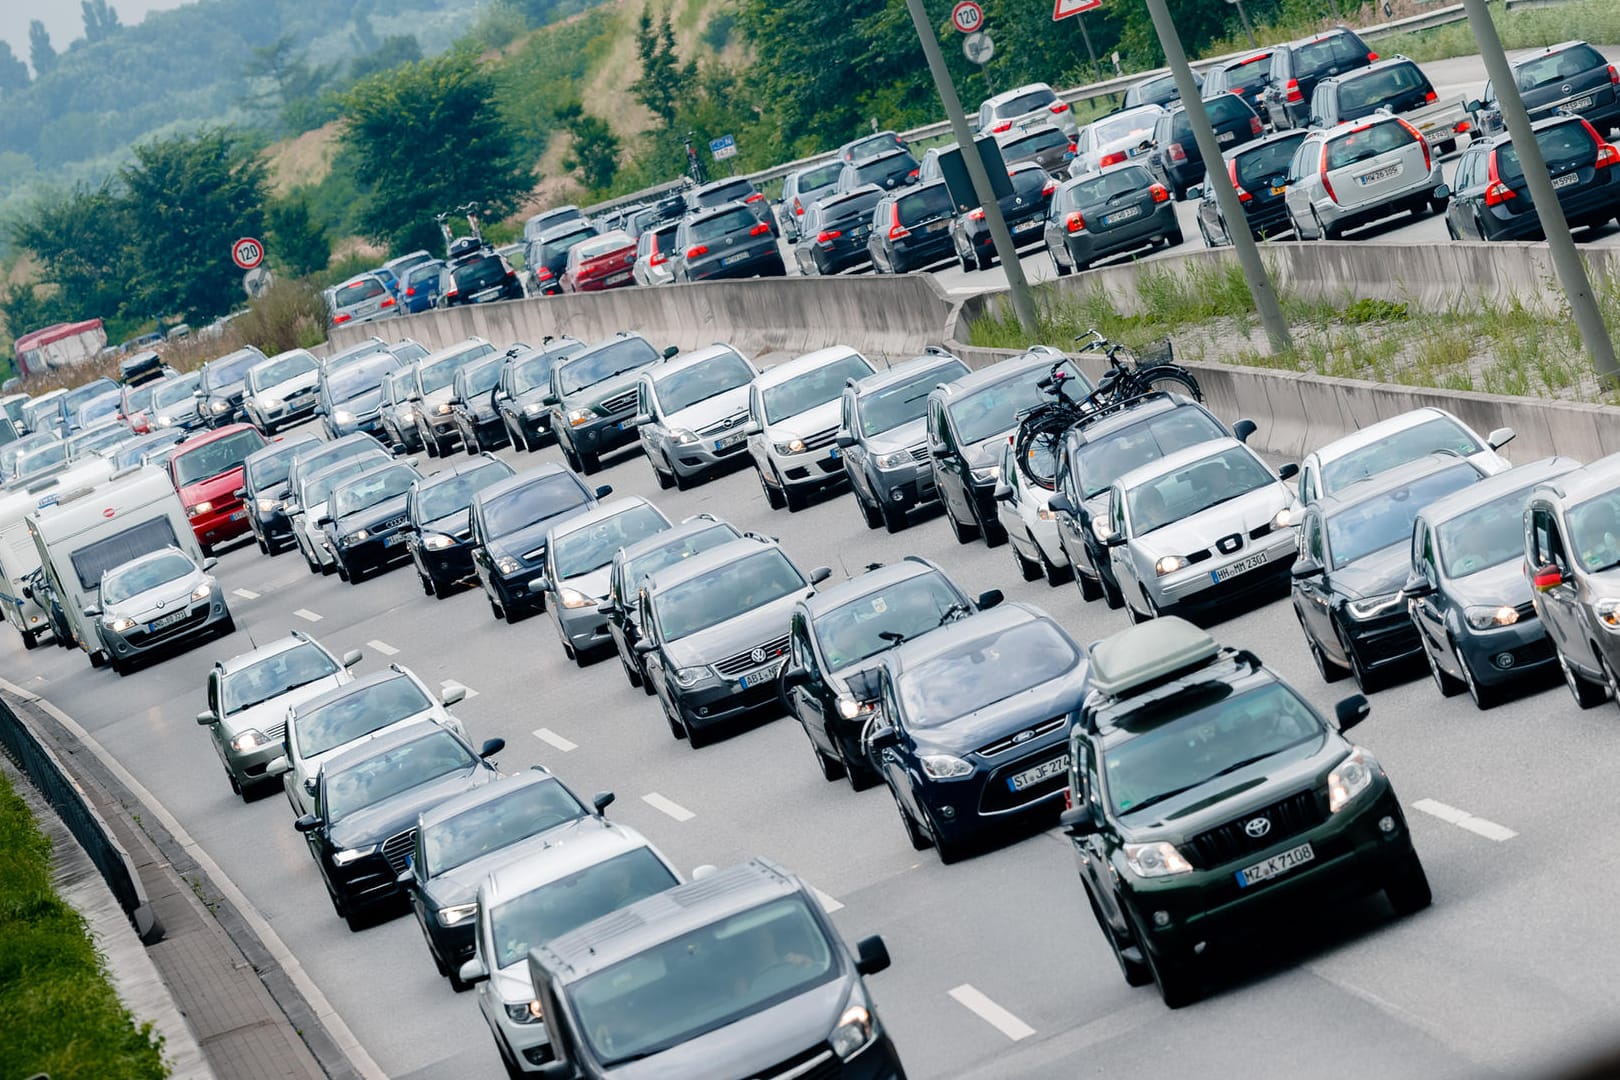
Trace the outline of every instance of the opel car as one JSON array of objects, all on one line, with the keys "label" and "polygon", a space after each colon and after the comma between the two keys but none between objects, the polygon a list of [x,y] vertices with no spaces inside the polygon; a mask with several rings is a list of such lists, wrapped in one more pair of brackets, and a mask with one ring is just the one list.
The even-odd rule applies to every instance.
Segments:
[{"label": "opel car", "polygon": [[99,604],[87,607],[84,614],[94,621],[100,648],[118,675],[127,675],[137,663],[162,650],[235,632],[235,625],[218,582],[210,573],[217,561],[208,557],[199,566],[190,556],[176,547],[165,547],[105,571],[100,580]]},{"label": "opel car", "polygon": [[660,488],[687,488],[709,473],[732,461],[745,462],[749,386],[759,369],[729,345],[716,343],[645,370],[640,378],[638,415],[633,419],[644,452]]}]

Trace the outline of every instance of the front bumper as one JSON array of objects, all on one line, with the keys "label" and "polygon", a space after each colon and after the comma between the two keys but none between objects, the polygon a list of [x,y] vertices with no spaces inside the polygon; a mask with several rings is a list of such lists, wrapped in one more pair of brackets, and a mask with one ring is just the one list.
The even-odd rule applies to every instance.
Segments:
[{"label": "front bumper", "polygon": [[374,905],[402,895],[403,889],[398,882],[396,872],[379,852],[360,857],[346,866],[338,867],[328,861],[326,869],[333,886],[350,910],[360,907]]},{"label": "front bumper", "polygon": [[1353,651],[1365,670],[1371,672],[1397,666],[1419,655],[1423,648],[1419,634],[1404,606],[1399,606],[1391,613],[1383,614],[1368,620],[1357,620],[1344,613],[1340,622],[1346,637],[1346,647]]},{"label": "front bumper", "polygon": [[230,617],[225,601],[216,587],[209,599],[189,604],[185,618],[175,624],[152,630],[148,621],[126,631],[115,632],[98,619],[97,633],[107,654],[119,660],[127,660],[147,655],[209,634]]},{"label": "front bumper", "polygon": [[[1162,613],[1180,607],[1191,608],[1221,604],[1266,591],[1285,588],[1289,580],[1288,571],[1297,557],[1298,549],[1293,529],[1278,529],[1232,555],[1218,555],[1163,577],[1149,577],[1152,566],[1140,567],[1147,589]],[[1221,581],[1215,579],[1215,574],[1257,558],[1263,558],[1263,563]]]},{"label": "front bumper", "polygon": [[1498,686],[1517,682],[1554,664],[1557,657],[1556,650],[1539,618],[1522,618],[1517,624],[1485,631],[1478,631],[1465,626],[1462,636],[1455,641],[1460,661],[1467,663],[1477,683],[1488,686]]},{"label": "front bumper", "polygon": [[670,442],[669,451],[672,465],[682,477],[692,477],[740,459],[746,455],[747,439],[740,435],[740,428],[734,428],[729,432],[721,432],[710,435],[700,435],[696,443],[682,444]]},{"label": "front bumper", "polygon": [[397,526],[380,532],[372,532],[365,541],[343,544],[341,548],[345,564],[351,572],[357,569],[363,571],[382,567],[410,558],[403,526]]},{"label": "front bumper", "polygon": [[780,706],[780,696],[774,672],[767,678],[761,673],[779,671],[780,663],[773,663],[743,677],[749,679],[746,688],[737,680],[710,675],[691,688],[682,688],[671,683],[672,696],[685,724],[690,728],[706,728],[766,709]]},{"label": "front bumper", "polygon": [[[508,1062],[515,1062],[519,1070],[525,1072],[533,1071],[543,1064],[554,1059],[546,1026],[543,1022],[517,1023],[506,1012],[506,1002],[494,998],[481,989],[480,1009],[496,1041],[506,1048],[507,1053],[502,1055]],[[514,1003],[526,1006],[526,1002]]]},{"label": "front bumper", "polygon": [[773,465],[784,483],[792,487],[812,487],[848,480],[840,447],[833,445],[816,447],[797,454],[780,454],[772,447],[768,452]]},{"label": "front bumper", "polygon": [[241,501],[234,500],[226,504],[216,506],[207,512],[188,519],[198,542],[205,547],[231,540],[250,531],[251,525],[248,519],[248,511]]},{"label": "front bumper", "polygon": [[1087,263],[1126,251],[1141,247],[1173,232],[1178,226],[1174,201],[1167,200],[1156,205],[1153,211],[1121,226],[1097,233],[1085,231],[1065,235],[1065,242],[1075,263]]},{"label": "front bumper", "polygon": [[544,573],[540,563],[521,567],[516,574],[504,575],[492,572],[488,578],[489,587],[495,594],[502,608],[508,611],[537,610],[544,602],[544,593],[530,590],[527,583]]},{"label": "front bumper", "polygon": [[977,768],[973,775],[955,780],[925,780],[916,793],[919,802],[926,806],[936,827],[956,841],[969,841],[1003,828],[1026,813],[1060,811],[1067,784],[1067,770],[1061,770],[1021,790],[1013,790],[1010,778],[1068,755],[1068,732],[1065,726],[1026,745],[1031,747],[1011,759],[1001,752],[989,759],[976,754],[961,755]]},{"label": "front bumper", "polygon": [[458,541],[454,546],[435,550],[422,546],[419,540],[414,538],[406,543],[417,567],[437,584],[446,584],[459,582],[475,576],[475,569],[471,545],[465,541]]},{"label": "front bumper", "polygon": [[567,607],[553,597],[549,606],[556,618],[560,633],[572,648],[581,653],[590,653],[613,645],[613,639],[608,629],[608,618],[596,610],[601,598],[591,597],[585,605],[573,608]]},{"label": "front bumper", "polygon": [[568,429],[568,440],[578,452],[599,454],[613,451],[638,441],[637,428],[627,422],[634,416],[633,410],[592,419]]},{"label": "front bumper", "polygon": [[938,500],[938,492],[932,470],[927,462],[918,462],[891,470],[874,468],[867,475],[875,497],[884,505],[906,510]]},{"label": "front bumper", "polygon": [[222,757],[226,767],[236,779],[239,785],[245,787],[267,781],[265,770],[270,762],[285,752],[284,745],[277,739],[255,749],[246,751],[238,751],[231,747],[228,739],[220,743]]}]

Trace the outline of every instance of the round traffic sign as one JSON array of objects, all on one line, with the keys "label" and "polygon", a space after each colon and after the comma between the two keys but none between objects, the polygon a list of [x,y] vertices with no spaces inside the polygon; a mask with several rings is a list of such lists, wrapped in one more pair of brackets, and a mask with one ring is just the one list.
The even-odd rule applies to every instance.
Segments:
[{"label": "round traffic sign", "polygon": [[980,5],[974,0],[962,0],[953,7],[951,18],[953,26],[959,31],[965,34],[969,34],[979,31],[984,23],[984,14]]},{"label": "round traffic sign", "polygon": [[964,54],[969,61],[980,66],[985,64],[993,57],[995,48],[993,40],[988,33],[980,31],[967,35],[963,40],[963,48]]},{"label": "round traffic sign", "polygon": [[262,263],[264,256],[264,247],[258,239],[244,237],[236,240],[232,246],[232,259],[238,267],[247,270],[254,269]]}]

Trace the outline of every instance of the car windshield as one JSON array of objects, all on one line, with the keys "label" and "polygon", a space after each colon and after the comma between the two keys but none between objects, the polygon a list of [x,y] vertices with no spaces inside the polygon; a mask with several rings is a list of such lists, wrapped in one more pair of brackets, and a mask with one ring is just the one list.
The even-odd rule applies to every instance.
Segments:
[{"label": "car windshield", "polygon": [[1397,150],[1418,141],[1411,131],[1401,122],[1387,121],[1352,130],[1329,140],[1326,147],[1326,168],[1331,171],[1346,168]]},{"label": "car windshield", "polygon": [[742,912],[660,943],[578,980],[568,990],[581,1031],[604,1068],[656,1054],[801,994],[838,976],[839,964],[827,937],[800,897],[791,895]]},{"label": "car windshield", "polygon": [[485,358],[464,368],[459,374],[458,392],[464,397],[470,397],[491,392],[498,382],[506,358],[499,356]]},{"label": "car windshield", "polygon": [[222,676],[221,685],[223,715],[229,716],[300,687],[338,673],[342,669],[324,650],[309,641],[297,645]]},{"label": "car windshield", "polygon": [[1596,573],[1620,565],[1620,492],[1611,491],[1576,505],[1566,512],[1572,546],[1576,557],[1587,571]]},{"label": "car windshield", "polygon": [[641,554],[624,564],[622,572],[625,580],[632,582],[643,576],[655,574],[664,568],[738,538],[739,534],[730,524],[716,522],[713,526],[680,538]]},{"label": "car windshield", "polygon": [[817,203],[819,218],[823,224],[846,221],[854,219],[869,219],[873,210],[882,197],[880,192],[871,190],[830,197]]},{"label": "car windshield", "polygon": [[240,467],[247,456],[265,446],[265,439],[256,429],[243,429],[216,439],[190,450],[182,448],[171,459],[175,485],[182,488],[206,479],[226,474]]},{"label": "car windshield", "polygon": [[587,811],[561,782],[553,778],[521,785],[505,785],[491,789],[506,792],[440,821],[421,831],[422,869],[428,878],[435,877],[487,854],[559,825],[586,816]]},{"label": "car windshield", "polygon": [[1595,69],[1600,70],[1607,66],[1607,61],[1588,44],[1580,43],[1569,48],[1526,60],[1515,68],[1516,81],[1520,91],[1530,91],[1570,79]]},{"label": "car windshield", "polygon": [[[1011,430],[1016,425],[1016,414],[1048,399],[1036,384],[1049,373],[1045,366],[1039,366],[973,391],[948,405],[948,411],[953,421],[957,441],[965,445],[978,443]],[[1065,362],[1064,370],[1073,380],[1071,394],[1081,399],[1090,392],[1090,384],[1071,362]]]},{"label": "car windshield", "polygon": [[94,398],[79,408],[77,418],[79,427],[90,427],[95,421],[111,417],[118,413],[122,403],[121,393],[114,392]]},{"label": "car windshield", "polygon": [[132,416],[147,409],[151,403],[155,389],[162,383],[148,383],[138,387],[127,387],[124,391],[124,410],[126,416]]},{"label": "car windshield", "polygon": [[474,293],[500,284],[508,274],[508,267],[498,255],[489,254],[455,267],[452,273],[454,287],[461,292]]},{"label": "car windshield", "polygon": [[414,468],[402,465],[352,479],[333,489],[331,496],[331,516],[337,518],[354,513],[405,494],[418,476]]},{"label": "car windshield", "polygon": [[805,588],[807,581],[779,549],[766,548],[657,593],[652,600],[658,626],[665,641],[677,640],[745,614]]},{"label": "car windshield", "polygon": [[275,357],[250,369],[246,378],[249,389],[256,392],[319,370],[319,365],[312,355],[302,350],[298,350]]},{"label": "car windshield", "polygon": [[1202,409],[1183,406],[1168,410],[1144,422],[1124,428],[1081,446],[1074,456],[1074,470],[1082,496],[1089,499],[1106,491],[1115,478],[1184,448],[1225,436],[1218,422]]},{"label": "car windshield", "polygon": [[596,347],[572,359],[557,370],[557,380],[562,394],[568,395],[615,376],[658,362],[661,358],[660,353],[644,338],[630,337]]},{"label": "car windshield", "polygon": [[858,379],[873,374],[873,367],[862,355],[851,352],[764,390],[762,394],[766,421],[773,424],[804,413],[839,398],[847,381],[852,378]]},{"label": "car windshield", "polygon": [[688,227],[688,238],[694,245],[702,245],[741,232],[750,232],[761,224],[752,211],[746,207],[735,207],[720,213],[691,221]]},{"label": "car windshield", "polygon": [[[1549,168],[1557,168],[1580,164],[1590,164],[1596,160],[1598,145],[1584,121],[1575,120],[1538,129],[1535,134],[1536,141]],[[1498,177],[1505,181],[1522,178],[1524,174],[1521,159],[1510,142],[1498,147],[1495,156]]]},{"label": "car windshield", "polygon": [[757,193],[751,182],[743,178],[733,181],[716,185],[699,193],[697,197],[698,205],[704,207],[716,207],[728,202],[740,202]]},{"label": "car windshield", "polygon": [[872,595],[859,598],[830,611],[814,620],[815,634],[829,670],[836,671],[889,649],[902,640],[910,640],[940,626],[951,609],[961,603],[961,597],[942,574],[931,572],[908,579]]},{"label": "car windshield", "polygon": [[658,402],[666,416],[748,384],[755,375],[753,368],[735,352],[727,351],[700,362],[671,372],[656,380],[654,386]]},{"label": "car windshield", "polygon": [[1126,166],[1089,178],[1077,181],[1066,190],[1065,205],[1071,207],[1104,204],[1117,197],[1145,191],[1154,183],[1153,176],[1140,166]]},{"label": "car windshield", "polygon": [[294,725],[299,753],[306,758],[318,755],[432,708],[432,703],[412,679],[399,675],[349,692],[310,711],[298,713]]},{"label": "car windshield", "polygon": [[[185,434],[183,430],[169,429],[121,445],[110,455],[115,471],[144,463],[149,454],[160,451],[172,451]],[[4,467],[4,458],[0,455],[0,472]]]},{"label": "car windshield", "polygon": [[202,370],[203,381],[202,386],[206,389],[217,389],[242,381],[250,368],[266,359],[263,354],[256,349],[249,348],[232,353],[207,363]]},{"label": "car windshield", "polygon": [[68,457],[68,444],[64,441],[58,440],[46,444],[36,449],[26,450],[18,455],[15,465],[15,473],[18,478],[30,477],[65,462]]},{"label": "car windshield", "polygon": [[633,544],[669,527],[669,523],[660,512],[649,504],[639,504],[583,527],[558,535],[549,553],[557,581],[566,580],[608,566],[619,549]]},{"label": "car windshield", "polygon": [[547,351],[528,354],[514,360],[513,391],[515,395],[524,393],[534,388],[549,385],[551,368],[559,361],[576,355],[587,347],[582,342],[571,342]]},{"label": "car windshield", "polygon": [[456,374],[466,365],[479,358],[494,353],[494,347],[486,343],[478,343],[465,349],[433,361],[420,364],[418,370],[422,393],[429,394],[450,386]]},{"label": "car windshield", "polygon": [[1484,449],[1471,434],[1451,418],[1437,416],[1324,462],[1322,466],[1321,485],[1324,493],[1331,494],[1352,483],[1441,450],[1448,450],[1466,457],[1479,453]]},{"label": "car windshield", "polygon": [[1110,805],[1120,815],[1136,812],[1207,784],[1244,767],[1299,747],[1313,754],[1325,744],[1328,731],[1310,707],[1285,684],[1275,681],[1234,695],[1229,684],[1215,684],[1193,703],[1181,695],[1131,717],[1130,725],[1140,733],[1103,750],[1102,779]]},{"label": "car windshield", "polygon": [[560,936],[598,918],[675,886],[679,880],[649,848],[642,847],[618,855],[536,888],[493,907],[490,913],[490,931],[495,953],[494,966],[502,969],[525,961],[531,947]]},{"label": "car windshield", "polygon": [[1094,123],[1093,132],[1093,146],[1102,146],[1122,142],[1140,142],[1150,137],[1154,126],[1163,110],[1156,106],[1128,111]]},{"label": "car windshield", "polygon": [[1415,64],[1397,64],[1342,81],[1339,86],[1338,97],[1339,115],[1344,119],[1355,119],[1370,114],[1380,107],[1392,103],[1415,91],[1428,89],[1429,83]]},{"label": "car windshield", "polygon": [[322,809],[326,825],[330,826],[357,811],[451,773],[471,769],[479,761],[449,730],[437,729],[427,735],[375,755],[327,777],[323,787]]},{"label": "car windshield", "polygon": [[157,384],[152,391],[152,408],[159,410],[184,402],[189,403],[193,401],[195,391],[199,388],[200,372],[194,372]]},{"label": "car windshield", "polygon": [[1175,522],[1179,522],[1213,507],[1259,489],[1278,484],[1277,478],[1248,450],[1239,445],[1139,483],[1125,493],[1132,535],[1141,536]]},{"label": "car windshield", "polygon": [[925,371],[904,382],[863,395],[859,400],[859,419],[862,433],[867,436],[876,435],[923,417],[926,413],[928,396],[935,387],[942,383],[951,381],[968,373],[964,364],[954,363]]},{"label": "car windshield", "polygon": [[586,505],[590,498],[571,473],[557,473],[536,480],[487,502],[483,506],[484,533],[489,537],[499,537]]},{"label": "car windshield", "polygon": [[1004,159],[1015,159],[1026,160],[1037,155],[1046,150],[1061,147],[1067,147],[1070,137],[1058,128],[1042,128],[1022,137],[1007,140],[1001,144]]},{"label": "car windshield", "polygon": [[1263,190],[1276,181],[1286,177],[1290,163],[1300,144],[1306,136],[1306,132],[1296,132],[1288,136],[1271,141],[1238,155],[1235,159],[1239,185],[1249,191]]},{"label": "car windshield", "polygon": [[466,510],[477,492],[512,475],[511,469],[499,461],[486,463],[442,479],[438,477],[421,488],[417,497],[417,517],[420,522],[427,522],[443,518]]},{"label": "car windshield", "polygon": [[326,395],[332,402],[344,402],[379,389],[384,378],[399,366],[398,360],[389,353],[379,353],[370,358],[352,363],[333,373],[329,371],[326,376]]},{"label": "car windshield", "polygon": [[186,578],[198,569],[188,557],[178,551],[174,551],[118,567],[106,572],[101,581],[101,598],[105,604],[115,604],[165,584]]},{"label": "car windshield", "polygon": [[380,463],[374,454],[358,454],[352,458],[329,466],[314,474],[304,483],[303,506],[313,507],[327,500],[330,493],[338,484],[360,473],[375,467]]},{"label": "car windshield", "polygon": [[1350,505],[1329,516],[1326,521],[1328,544],[1335,570],[1390,546],[1409,544],[1416,515],[1422,508],[1435,500],[1476,482],[1481,478],[1479,472],[1468,463],[1459,463]]},{"label": "car windshield", "polygon": [[81,432],[68,440],[69,457],[76,460],[81,459],[90,453],[99,452],[132,436],[130,429],[120,424],[112,423],[100,427]]},{"label": "car windshield", "polygon": [[1524,557],[1524,511],[1529,487],[1506,494],[1440,524],[1435,531],[1439,558],[1448,578],[1457,579]]},{"label": "car windshield", "polygon": [[995,115],[999,117],[1015,117],[1047,108],[1059,99],[1050,88],[1042,87],[1020,93],[994,106]]},{"label": "car windshield", "polygon": [[962,646],[907,668],[899,675],[897,690],[908,728],[935,728],[1067,675],[1081,662],[1072,643],[1049,620],[1037,619],[1012,626],[990,637],[963,642]]},{"label": "car windshield", "polygon": [[350,306],[381,295],[386,291],[386,287],[379,278],[368,277],[344,284],[336,292],[333,303],[338,308]]}]

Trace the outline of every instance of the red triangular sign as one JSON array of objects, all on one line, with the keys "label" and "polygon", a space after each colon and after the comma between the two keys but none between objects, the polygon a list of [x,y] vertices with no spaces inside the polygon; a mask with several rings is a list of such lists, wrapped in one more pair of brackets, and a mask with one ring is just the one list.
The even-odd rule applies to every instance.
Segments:
[{"label": "red triangular sign", "polygon": [[1102,0],[1056,0],[1053,15],[1054,22],[1077,15],[1085,11],[1101,6]]}]

